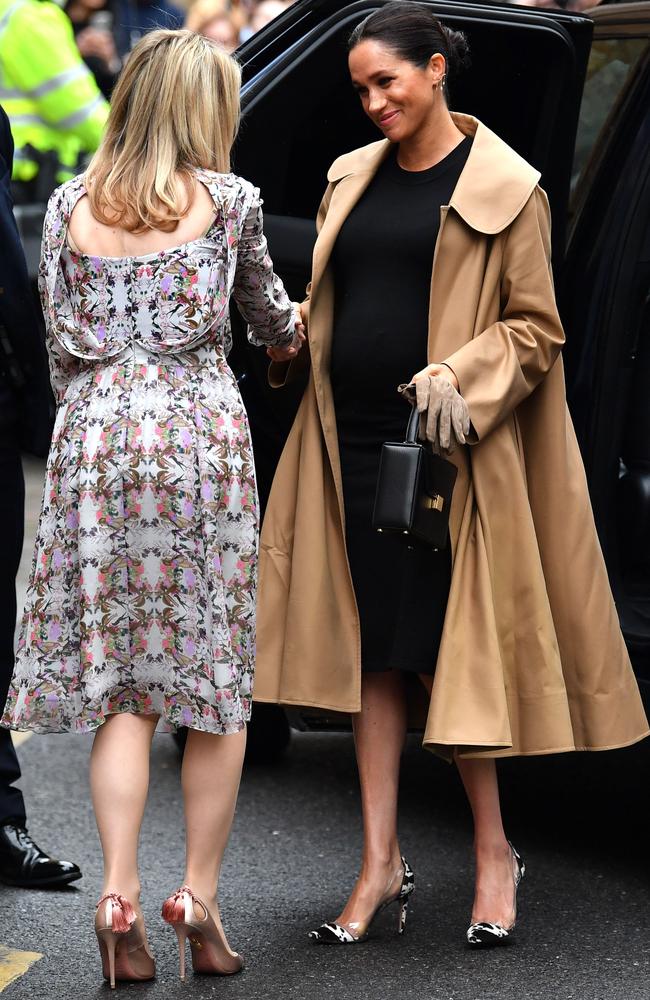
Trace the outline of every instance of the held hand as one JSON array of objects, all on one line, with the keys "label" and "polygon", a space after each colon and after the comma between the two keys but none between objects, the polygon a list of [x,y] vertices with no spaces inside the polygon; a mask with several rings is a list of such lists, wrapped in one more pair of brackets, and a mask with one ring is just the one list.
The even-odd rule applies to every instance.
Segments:
[{"label": "held hand", "polygon": [[445,365],[431,365],[414,376],[412,381],[415,386],[417,410],[421,413],[426,413],[425,433],[427,439],[431,442],[434,452],[450,455],[458,445],[464,445],[470,426],[470,418],[466,403],[457,390],[458,382],[453,372]]},{"label": "held hand", "polygon": [[305,327],[300,306],[298,303],[294,303],[294,307],[296,315],[295,319],[294,336],[293,340],[290,345],[284,346],[271,346],[267,348],[267,354],[272,361],[277,362],[289,362],[295,358],[300,350],[306,338]]}]

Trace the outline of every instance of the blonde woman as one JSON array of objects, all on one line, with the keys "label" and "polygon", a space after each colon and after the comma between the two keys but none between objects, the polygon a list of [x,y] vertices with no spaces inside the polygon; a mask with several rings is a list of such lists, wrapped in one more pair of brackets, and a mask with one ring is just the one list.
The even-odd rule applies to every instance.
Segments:
[{"label": "blonde woman", "polygon": [[231,294],[249,324],[252,343],[297,346],[302,336],[296,313],[267,255],[258,190],[229,171],[229,155],[238,125],[240,76],[238,65],[215,44],[191,32],[160,30],[147,35],[133,51],[116,88],[104,139],[86,174],[63,185],[52,195],[45,222],[40,288],[46,318],[52,382],[58,405],[32,574],[4,726],[41,732],[95,732],[90,771],[92,797],[104,858],[104,888],[94,920],[106,979],[147,980],[156,974],[139,903],[138,840],[148,787],[150,745],[155,728],[189,727],[182,772],[187,842],[183,886],[164,903],[163,915],[178,933],[183,978],[186,937],[190,937],[194,969],[224,975],[239,971],[242,961],[226,942],[219,916],[216,888],[239,785],[253,681],[258,515],[253,463],[246,412],[226,358],[230,344],[228,311]]}]

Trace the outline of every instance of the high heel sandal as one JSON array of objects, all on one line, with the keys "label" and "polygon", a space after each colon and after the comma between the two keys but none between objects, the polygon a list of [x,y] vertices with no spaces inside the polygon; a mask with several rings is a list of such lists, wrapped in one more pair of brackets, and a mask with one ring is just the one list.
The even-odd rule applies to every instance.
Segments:
[{"label": "high heel sandal", "polygon": [[507,928],[498,923],[482,922],[472,923],[467,931],[467,939],[469,946],[476,948],[507,944],[515,927],[517,912],[517,891],[526,871],[525,863],[513,845],[508,841],[512,853],[514,889],[513,923]]},{"label": "high heel sandal", "polygon": [[359,934],[355,935],[346,927],[335,922],[324,923],[317,929],[309,932],[309,938],[316,943],[332,945],[360,943],[367,938],[371,925],[380,912],[394,903],[398,904],[399,911],[398,918],[398,934],[403,934],[405,929],[408,907],[411,896],[415,888],[414,874],[404,857],[402,857],[403,874],[400,888],[397,895],[381,902],[372,914],[365,928]]},{"label": "high heel sandal", "polygon": [[95,930],[99,946],[104,977],[110,981],[110,986],[114,990],[116,981],[139,981],[151,979],[155,976],[155,962],[147,946],[143,918],[137,916],[131,903],[121,894],[110,892],[101,897],[98,903],[95,918]]},{"label": "high heel sandal", "polygon": [[[185,980],[185,945],[188,939],[190,943],[192,964],[194,972],[215,975],[233,975],[243,968],[243,960],[241,956],[231,951],[221,931],[211,916],[206,905],[185,885],[166,900],[162,907],[162,918],[173,927],[178,939],[180,963],[180,979]],[[203,916],[196,917],[195,903],[203,910]]]}]

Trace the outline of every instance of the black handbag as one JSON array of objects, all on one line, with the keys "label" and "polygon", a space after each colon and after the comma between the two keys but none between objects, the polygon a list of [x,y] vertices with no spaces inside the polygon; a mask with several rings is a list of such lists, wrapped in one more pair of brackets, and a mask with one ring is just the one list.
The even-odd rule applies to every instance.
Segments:
[{"label": "black handbag", "polygon": [[382,446],[372,522],[374,528],[379,532],[401,533],[410,547],[416,543],[438,550],[447,545],[449,517],[454,484],[457,474],[456,466],[433,453],[429,444],[418,442],[419,414],[414,406],[407,427],[405,442],[386,442]]}]

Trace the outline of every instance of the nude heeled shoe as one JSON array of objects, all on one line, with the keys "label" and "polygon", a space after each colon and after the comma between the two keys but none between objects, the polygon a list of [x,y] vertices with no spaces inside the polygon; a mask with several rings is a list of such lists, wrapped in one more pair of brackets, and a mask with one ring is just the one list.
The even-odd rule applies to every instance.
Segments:
[{"label": "nude heeled shoe", "polygon": [[110,892],[101,897],[97,905],[95,920],[95,931],[98,941],[104,978],[109,979],[111,988],[115,988],[116,980],[127,981],[141,981],[151,979],[155,976],[155,963],[147,945],[143,918],[137,916],[131,903],[119,893]]},{"label": "nude heeled shoe", "polygon": [[[162,918],[172,926],[178,939],[180,964],[180,979],[185,980],[185,942],[189,940],[191,951],[192,965],[195,973],[218,975],[232,975],[237,973],[243,968],[243,960],[241,956],[230,949],[221,931],[211,916],[206,905],[185,885],[178,890],[162,904]],[[201,909],[202,915],[197,916],[196,905]]]}]

